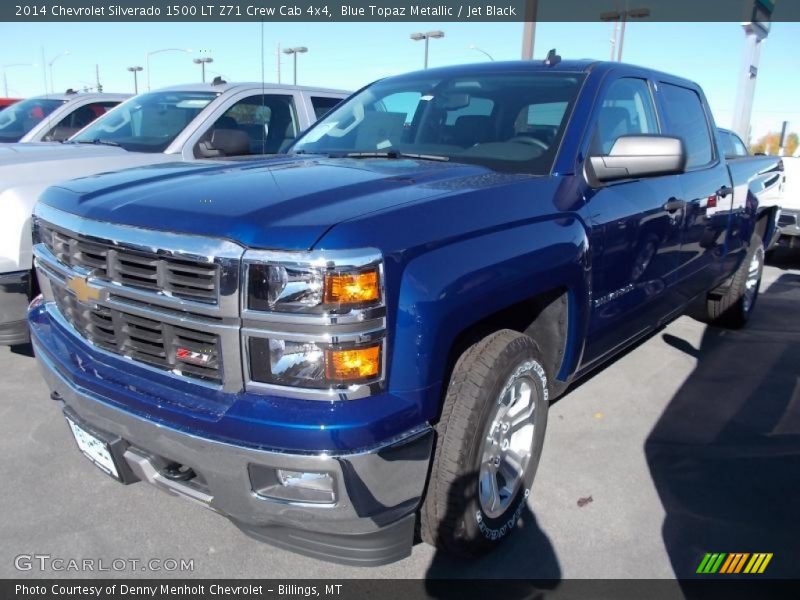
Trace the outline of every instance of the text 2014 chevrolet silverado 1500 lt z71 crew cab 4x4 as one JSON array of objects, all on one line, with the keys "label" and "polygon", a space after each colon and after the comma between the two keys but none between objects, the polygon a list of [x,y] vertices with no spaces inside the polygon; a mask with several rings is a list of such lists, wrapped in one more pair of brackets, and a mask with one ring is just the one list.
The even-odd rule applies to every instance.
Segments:
[{"label": "text 2014 chevrolet silverado 1500 lt z71 crew cab 4x4", "polygon": [[126,94],[68,92],[63,94],[55,94],[29,98],[14,104],[12,108],[0,114],[0,143],[60,142],[65,140],[131,96]]},{"label": "text 2014 chevrolet silverado 1500 lt z71 crew cab 4x4", "polygon": [[27,341],[26,307],[36,290],[32,275],[30,219],[33,206],[44,188],[64,180],[137,166],[176,161],[276,153],[345,96],[341,91],[260,83],[240,84],[218,83],[183,85],[136,96],[96,121],[63,144],[28,144],[0,145],[0,207],[4,216],[0,226],[0,344],[17,344]]},{"label": "text 2014 chevrolet silverado 1500 lt z71 crew cab 4x4", "polygon": [[82,451],[106,472],[126,483],[144,480],[225,514],[252,536],[319,557],[371,565],[409,554],[418,518],[421,538],[453,553],[475,555],[492,548],[513,530],[528,497],[543,445],[549,402],[570,383],[700,300],[714,319],[741,326],[757,299],[769,218],[757,220],[758,196],[773,176],[766,166],[733,180],[718,149],[714,123],[700,87],[678,77],[617,63],[551,61],[440,68],[384,79],[358,92],[299,138],[287,156],[235,165],[165,165],[68,182],[45,192],[35,211],[36,261],[43,296],[31,304],[29,318],[36,355]]}]

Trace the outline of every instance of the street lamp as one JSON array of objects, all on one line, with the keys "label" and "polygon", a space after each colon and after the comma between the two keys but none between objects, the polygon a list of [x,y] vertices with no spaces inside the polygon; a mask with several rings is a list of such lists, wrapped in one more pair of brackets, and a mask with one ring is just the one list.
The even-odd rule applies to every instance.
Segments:
[{"label": "street lamp", "polygon": [[145,66],[147,78],[147,88],[149,92],[151,88],[150,67],[150,56],[161,53],[168,52],[176,52],[191,53],[193,49],[171,48],[166,48],[146,53],[146,57]]},{"label": "street lamp", "polygon": [[294,85],[297,85],[297,54],[304,53],[308,52],[308,48],[303,46],[299,47],[287,48],[283,49],[283,53],[294,56],[293,57]]},{"label": "street lamp", "polygon": [[3,77],[4,93],[5,97],[9,96],[8,84],[6,70],[9,68],[26,66],[33,67],[37,66],[33,63],[14,63],[12,64],[8,64],[2,65],[3,73]]},{"label": "street lamp", "polygon": [[138,94],[138,72],[140,72],[144,69],[140,66],[133,66],[127,68],[127,72],[128,71],[133,73],[134,81],[135,94]]},{"label": "street lamp", "polygon": [[48,62],[50,81],[51,93],[54,93],[54,88],[53,67],[54,63],[60,58],[70,54],[70,50],[66,50],[49,61]]},{"label": "street lamp", "polygon": [[417,41],[425,40],[424,68],[428,69],[428,62],[429,40],[443,38],[445,35],[443,31],[435,30],[437,31],[431,31],[424,33],[418,32],[410,34],[410,39]]},{"label": "street lamp", "polygon": [[197,58],[193,59],[193,63],[201,65],[202,78],[202,82],[206,82],[205,75],[205,70],[206,64],[214,62],[212,57],[203,57],[201,58]]},{"label": "street lamp", "polygon": [[650,16],[651,12],[649,8],[635,8],[621,11],[613,11],[602,13],[600,19],[607,22],[616,22],[620,23],[619,38],[617,42],[617,28],[615,24],[614,36],[611,41],[612,45],[612,61],[614,52],[614,44],[617,43],[617,62],[621,62],[622,58],[625,32],[627,19],[636,18],[642,19]]},{"label": "street lamp", "polygon": [[471,44],[468,48],[477,51],[483,54],[488,57],[490,61],[494,61],[494,59],[489,53],[473,44]]}]

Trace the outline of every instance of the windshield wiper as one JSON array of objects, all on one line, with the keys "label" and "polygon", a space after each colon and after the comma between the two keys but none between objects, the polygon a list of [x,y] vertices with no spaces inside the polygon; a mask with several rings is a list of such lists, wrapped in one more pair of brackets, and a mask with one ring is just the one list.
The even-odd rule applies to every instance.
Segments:
[{"label": "windshield wiper", "polygon": [[100,139],[101,138],[96,138],[92,140],[72,140],[67,143],[86,144],[105,145],[117,147],[121,145],[118,143],[113,141]]},{"label": "windshield wiper", "polygon": [[408,158],[424,160],[449,161],[449,157],[444,156],[416,153],[407,153],[396,151],[374,152],[350,152],[334,155],[332,157],[353,158],[380,158],[395,159]]}]

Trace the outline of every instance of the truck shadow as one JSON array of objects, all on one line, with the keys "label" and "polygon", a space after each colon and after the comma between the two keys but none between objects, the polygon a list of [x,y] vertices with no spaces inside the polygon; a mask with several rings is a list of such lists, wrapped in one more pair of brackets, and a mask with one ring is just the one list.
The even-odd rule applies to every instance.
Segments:
[{"label": "truck shadow", "polygon": [[767,289],[763,290],[750,323],[744,330],[732,331],[707,327],[698,350],[681,338],[664,334],[665,342],[698,358],[697,366],[670,402],[650,434],[644,448],[650,471],[666,515],[661,533],[676,577],[693,577],[706,552],[775,553],[764,576],[798,578],[800,570],[796,557],[800,554],[800,539],[797,535],[798,503],[800,496],[800,316],[800,274],[785,273]]},{"label": "truck shadow", "polygon": [[[475,597],[485,597],[489,594],[511,599],[530,599],[544,597],[544,590],[552,590],[560,584],[561,569],[553,547],[548,537],[537,524],[537,520],[527,504],[521,514],[516,531],[491,553],[478,559],[458,559],[437,550],[426,574],[426,591],[430,597],[452,597],[452,590],[447,580],[466,578],[473,580],[488,580],[483,583],[479,581],[472,582],[482,589],[474,589]],[[477,480],[477,474],[465,476],[456,481],[453,487],[458,494],[461,489],[466,496],[471,483]],[[535,502],[535,485],[532,497]]]}]

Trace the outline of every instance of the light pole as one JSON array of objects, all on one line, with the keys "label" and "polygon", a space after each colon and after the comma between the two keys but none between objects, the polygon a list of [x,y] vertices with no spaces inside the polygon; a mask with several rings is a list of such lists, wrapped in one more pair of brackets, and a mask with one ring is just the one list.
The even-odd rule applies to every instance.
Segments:
[{"label": "light pole", "polygon": [[494,59],[489,53],[473,44],[471,44],[468,48],[477,51],[483,54],[488,57],[490,61],[494,61]]},{"label": "light pole", "polygon": [[521,55],[522,60],[532,60],[534,49],[536,21],[538,9],[538,0],[527,0],[525,6],[525,18],[523,30],[523,39]]},{"label": "light pole", "polygon": [[203,57],[201,58],[197,58],[193,59],[193,63],[201,66],[202,79],[201,79],[204,84],[206,80],[205,75],[206,68],[206,64],[214,62],[212,57]]},{"label": "light pole", "polygon": [[303,46],[298,47],[288,48],[283,49],[283,53],[293,56],[293,65],[294,85],[297,85],[297,54],[304,53],[308,52],[308,48]]},{"label": "light pole", "polygon": [[439,39],[444,37],[445,35],[443,31],[435,30],[437,31],[430,31],[425,33],[417,32],[411,34],[410,39],[417,41],[425,40],[424,63],[424,68],[428,69],[429,39]]},{"label": "light pole", "polygon": [[6,70],[9,68],[26,66],[33,67],[37,66],[33,63],[14,63],[12,64],[6,64],[2,66],[3,72],[3,77],[4,93],[5,97],[9,96],[7,76]]},{"label": "light pole", "polygon": [[50,92],[54,94],[54,86],[53,67],[54,63],[60,58],[70,54],[70,50],[66,50],[49,61],[48,62],[49,73],[50,79]]},{"label": "light pole", "polygon": [[190,49],[174,48],[166,48],[146,53],[146,58],[145,65],[147,80],[147,89],[149,92],[151,88],[150,65],[150,57],[153,55],[166,52],[177,52],[190,53],[193,51]]},{"label": "light pole", "polygon": [[611,40],[612,46],[612,61],[614,57],[614,48],[615,44],[617,53],[616,61],[621,62],[622,58],[626,24],[629,19],[636,18],[642,19],[650,16],[651,12],[649,8],[635,8],[621,11],[612,11],[603,13],[599,16],[602,21],[619,23],[619,35],[617,41],[617,26],[615,25],[614,35]]},{"label": "light pole", "polygon": [[133,66],[127,68],[127,72],[128,71],[133,73],[135,94],[139,95],[138,94],[138,72],[140,72],[144,69],[140,66]]}]

